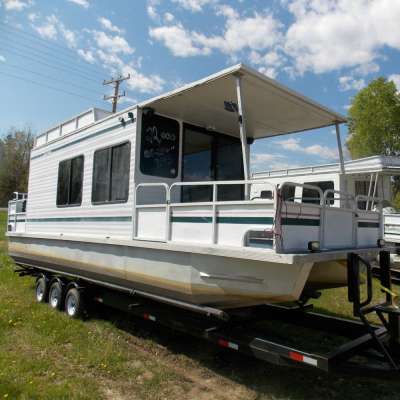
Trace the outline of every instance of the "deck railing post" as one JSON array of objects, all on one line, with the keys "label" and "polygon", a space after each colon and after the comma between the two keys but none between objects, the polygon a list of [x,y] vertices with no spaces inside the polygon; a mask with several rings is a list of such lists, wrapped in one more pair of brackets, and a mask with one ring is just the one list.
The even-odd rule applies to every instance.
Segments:
[{"label": "deck railing post", "polygon": [[216,244],[217,240],[217,207],[216,203],[217,199],[217,183],[213,183],[213,195],[212,199],[213,203],[212,204],[212,244]]}]

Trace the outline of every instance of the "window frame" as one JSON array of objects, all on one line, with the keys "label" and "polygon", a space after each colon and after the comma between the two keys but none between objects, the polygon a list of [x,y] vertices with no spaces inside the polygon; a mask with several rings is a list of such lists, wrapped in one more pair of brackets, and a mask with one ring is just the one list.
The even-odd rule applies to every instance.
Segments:
[{"label": "window frame", "polygon": [[[91,190],[91,204],[95,206],[99,205],[118,204],[127,203],[129,199],[130,181],[131,164],[132,160],[131,161],[132,153],[132,146],[130,140],[126,140],[115,144],[96,149],[93,154],[93,160]],[[129,154],[128,177],[128,194],[126,199],[122,200],[118,200],[110,201],[112,200],[100,201],[93,201],[94,189],[94,179],[95,169],[94,165],[95,161],[95,156],[97,152],[102,151],[107,149],[111,151],[111,156],[109,168],[109,172],[108,193],[108,197],[111,198],[111,192],[112,184],[111,186],[112,174],[112,148],[121,146],[126,144],[129,144]]]},{"label": "window frame", "polygon": [[[56,199],[56,207],[59,208],[78,207],[82,205],[83,195],[83,185],[85,173],[85,158],[84,154],[80,154],[80,155],[65,159],[58,162],[57,182]],[[82,180],[81,195],[81,199],[79,203],[74,203],[58,204],[59,181],[60,165],[64,162],[70,161],[69,181],[68,196],[68,201],[70,201],[71,194],[72,166],[72,160],[73,160],[77,158],[82,158]]]}]

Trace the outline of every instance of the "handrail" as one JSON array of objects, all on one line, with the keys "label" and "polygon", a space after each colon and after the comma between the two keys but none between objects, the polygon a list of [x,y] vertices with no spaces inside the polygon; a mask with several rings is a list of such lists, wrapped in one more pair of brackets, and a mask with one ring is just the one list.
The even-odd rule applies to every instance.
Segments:
[{"label": "handrail", "polygon": [[258,184],[266,184],[270,186],[273,190],[274,194],[274,199],[276,199],[277,186],[269,181],[260,180],[254,181],[256,180],[229,180],[225,181],[212,181],[190,182],[175,182],[171,184],[169,189],[170,191],[170,199],[172,190],[176,187],[197,186],[213,186],[213,195],[212,200],[208,203],[218,202],[217,198],[218,190],[218,185],[235,185]]},{"label": "handrail", "polygon": [[282,188],[286,186],[292,186],[306,188],[313,190],[319,193],[320,197],[319,198],[320,206],[323,206],[323,193],[322,189],[317,186],[306,184],[296,183],[298,182],[285,181],[280,187],[281,192],[282,190]]}]

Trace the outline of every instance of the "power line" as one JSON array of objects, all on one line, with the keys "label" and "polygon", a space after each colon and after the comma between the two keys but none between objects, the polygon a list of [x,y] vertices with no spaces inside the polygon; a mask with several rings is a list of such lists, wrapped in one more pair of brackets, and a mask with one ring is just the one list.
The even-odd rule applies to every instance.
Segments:
[{"label": "power line", "polygon": [[[33,48],[30,46],[22,43],[14,42],[13,43],[13,48],[16,47],[18,51],[22,51],[26,52],[27,51],[36,56],[41,56],[39,57],[48,56],[55,60],[57,64],[61,65],[68,68],[72,67],[70,65],[71,61],[60,60],[58,57],[55,59],[54,54],[38,49]],[[92,72],[83,69],[74,65],[72,69],[75,70],[84,75],[92,74]],[[7,45],[7,43],[4,43],[4,38],[0,38],[0,44],[3,45]],[[95,73],[99,76],[103,75],[104,74],[99,75],[101,74]],[[3,39],[3,43],[1,42]]]},{"label": "power line", "polygon": [[76,93],[72,92],[59,88],[45,84],[36,82],[29,79],[12,74],[1,71],[0,70],[0,74],[8,76],[13,78],[16,79],[28,82],[39,86],[44,87],[60,92],[73,96],[82,98],[86,100],[88,100],[92,102],[97,102],[100,100],[95,100],[81,95]]},{"label": "power line", "polygon": [[25,59],[29,59],[33,61],[46,66],[54,69],[63,70],[63,72],[73,73],[80,76],[85,79],[91,81],[95,82],[96,84],[100,83],[96,80],[88,77],[84,75],[79,72],[74,71],[74,69],[69,67],[56,66],[42,61],[37,59],[37,58],[27,55],[9,48],[1,48],[0,46],[0,50],[1,50],[5,52],[9,52]]},{"label": "power line", "polygon": [[33,71],[29,69],[13,64],[5,63],[1,66],[6,67],[10,67],[22,70],[23,71],[37,75],[60,83],[70,85],[83,90],[103,95],[101,92],[94,90],[90,88],[86,88],[82,86],[74,84],[73,82],[61,80],[45,74],[40,73],[36,71]]},{"label": "power line", "polygon": [[[30,33],[21,29],[13,27],[0,21],[0,29],[3,29],[11,31],[13,33],[19,34],[26,37],[30,39],[34,39],[40,43],[37,44],[52,50],[53,48],[57,48],[65,52],[71,53],[66,57],[71,57],[76,59],[76,52],[65,46],[61,45],[57,43],[53,43],[46,40],[35,34]],[[86,63],[88,67],[95,69],[98,73],[102,73],[101,69],[81,57],[80,61]]]}]

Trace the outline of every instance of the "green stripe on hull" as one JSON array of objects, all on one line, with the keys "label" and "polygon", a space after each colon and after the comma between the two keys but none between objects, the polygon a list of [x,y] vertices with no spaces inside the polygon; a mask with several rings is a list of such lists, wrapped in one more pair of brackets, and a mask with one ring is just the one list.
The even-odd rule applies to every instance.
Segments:
[{"label": "green stripe on hull", "polygon": [[171,218],[171,222],[175,222],[192,223],[211,223],[212,221],[212,217],[186,217],[178,216],[174,216]]},{"label": "green stripe on hull", "polygon": [[[226,224],[258,224],[269,225],[273,224],[273,217],[217,217],[217,223]],[[173,216],[171,219],[172,222],[191,223],[212,223],[212,217],[205,216],[203,217],[195,217],[177,216]]]},{"label": "green stripe on hull", "polygon": [[281,220],[282,225],[307,226],[319,226],[320,224],[320,220],[318,219],[309,219],[291,218],[282,218],[282,222]]},{"label": "green stripe on hull", "polygon": [[358,222],[358,227],[369,228],[379,228],[380,226],[380,224],[379,223],[371,222]]},{"label": "green stripe on hull", "polygon": [[26,221],[31,222],[87,222],[91,221],[100,222],[106,221],[104,222],[127,222],[132,221],[132,217],[128,216],[115,216],[113,217],[73,217],[51,218],[30,218]]}]

